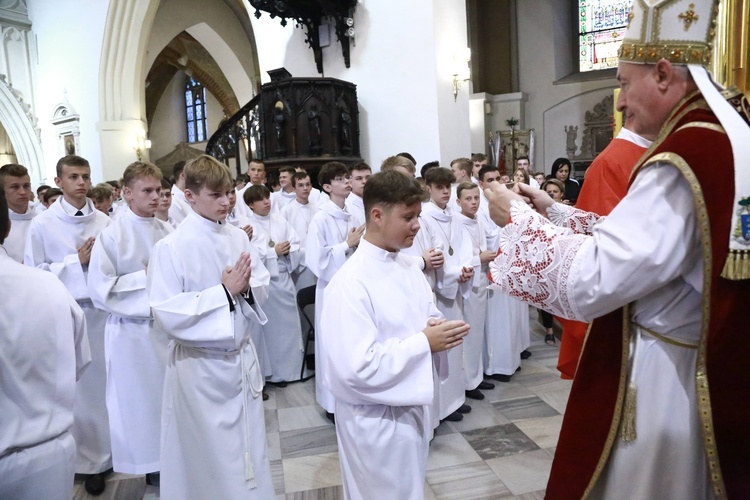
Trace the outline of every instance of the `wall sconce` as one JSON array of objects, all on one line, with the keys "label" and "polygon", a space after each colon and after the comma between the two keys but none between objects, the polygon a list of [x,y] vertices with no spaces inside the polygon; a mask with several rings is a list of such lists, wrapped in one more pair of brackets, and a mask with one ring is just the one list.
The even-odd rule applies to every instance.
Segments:
[{"label": "wall sconce", "polygon": [[136,130],[133,141],[131,145],[136,154],[138,161],[142,161],[143,157],[143,151],[150,149],[152,144],[150,140],[147,139],[146,131],[140,129]]},{"label": "wall sconce", "polygon": [[470,80],[470,69],[471,53],[469,48],[466,48],[458,52],[454,53],[454,57],[453,88],[454,102],[456,102],[459,89],[462,84]]}]

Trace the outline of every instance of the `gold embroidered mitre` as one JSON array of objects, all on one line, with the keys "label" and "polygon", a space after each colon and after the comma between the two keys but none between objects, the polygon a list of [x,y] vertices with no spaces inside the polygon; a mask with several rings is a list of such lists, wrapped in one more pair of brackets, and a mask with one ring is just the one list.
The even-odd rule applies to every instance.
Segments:
[{"label": "gold embroidered mitre", "polygon": [[629,24],[618,53],[619,61],[637,63],[655,63],[663,58],[674,64],[695,64],[707,66],[710,62],[719,4],[719,0],[633,0],[629,18]]}]

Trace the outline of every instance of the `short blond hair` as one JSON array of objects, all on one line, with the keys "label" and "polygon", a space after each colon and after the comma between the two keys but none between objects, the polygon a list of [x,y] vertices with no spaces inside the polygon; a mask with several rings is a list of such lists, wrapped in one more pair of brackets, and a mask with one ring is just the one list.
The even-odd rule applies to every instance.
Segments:
[{"label": "short blond hair", "polygon": [[122,186],[132,188],[135,181],[145,177],[151,177],[161,181],[163,177],[161,170],[155,165],[148,162],[136,161],[127,166],[123,174]]},{"label": "short blond hair", "polygon": [[233,183],[231,176],[227,167],[212,157],[207,155],[202,155],[186,163],[184,168],[185,182],[185,188],[197,194],[204,187],[218,191],[232,189]]},{"label": "short blond hair", "polygon": [[97,202],[102,202],[106,200],[111,200],[113,193],[113,189],[109,184],[105,183],[100,183],[93,187],[88,190],[87,197]]},{"label": "short blond hair", "polygon": [[401,156],[395,155],[397,156],[391,156],[385,159],[381,164],[380,171],[383,172],[394,170],[400,167],[402,168],[406,168],[410,173],[414,174],[416,171],[415,165],[407,158]]}]

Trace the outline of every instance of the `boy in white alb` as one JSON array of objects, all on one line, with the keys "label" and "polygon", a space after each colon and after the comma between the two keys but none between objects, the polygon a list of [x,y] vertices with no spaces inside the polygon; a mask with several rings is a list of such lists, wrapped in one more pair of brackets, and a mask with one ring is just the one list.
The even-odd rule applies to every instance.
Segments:
[{"label": "boy in white alb", "polygon": [[194,209],[176,230],[155,245],[148,271],[148,290],[152,309],[157,323],[171,338],[164,387],[161,450],[161,498],[184,500],[214,498],[263,500],[275,497],[267,454],[263,404],[261,397],[263,379],[251,337],[251,330],[259,330],[266,319],[257,301],[265,300],[269,277],[259,258],[251,258],[252,247],[246,233],[225,222],[229,203],[227,194],[234,188],[227,168],[211,157],[202,155],[185,166],[186,198]]},{"label": "boy in white alb", "polygon": [[173,172],[174,184],[171,189],[172,197],[172,201],[169,210],[169,217],[176,228],[189,214],[191,210],[190,205],[187,201],[184,194],[185,184],[184,170],[185,162],[180,160],[173,167]]},{"label": "boy in white alb", "polygon": [[292,178],[296,171],[292,166],[284,166],[279,169],[279,178],[280,190],[272,193],[271,196],[271,213],[276,214],[280,214],[284,207],[296,199],[296,193],[292,182]]},{"label": "boy in white alb", "polygon": [[[471,242],[463,236],[462,226],[453,217],[453,209],[448,205],[451,195],[451,185],[455,177],[450,170],[443,168],[433,168],[428,171],[425,178],[430,194],[430,201],[423,204],[423,221],[433,236],[436,243],[434,248],[441,250],[444,258],[444,265],[436,271],[435,293],[437,307],[448,320],[463,320],[461,306],[462,300],[468,296],[473,275]],[[457,421],[463,418],[462,413],[467,413],[472,409],[465,403],[465,387],[463,371],[463,347],[459,347],[448,352],[449,370],[448,379],[440,383],[436,399],[437,405],[437,415],[440,420],[446,419]]]},{"label": "boy in white alb", "polygon": [[307,234],[313,218],[318,208],[310,199],[312,186],[310,177],[305,171],[294,173],[291,181],[296,193],[296,198],[281,210],[281,214],[291,225],[297,234],[300,242],[300,261],[298,267],[292,271],[292,277],[297,291],[316,284],[316,277],[305,264],[306,258],[305,248],[307,241]]},{"label": "boy in white alb", "polygon": [[[321,167],[318,180],[323,188],[330,196],[330,200],[320,206],[312,221],[307,237],[305,262],[307,267],[317,276],[315,311],[315,330],[320,331],[320,314],[324,301],[323,291],[335,274],[354,251],[359,242],[364,230],[364,226],[354,226],[351,221],[351,215],[344,210],[345,200],[351,191],[350,178],[347,167],[340,162],[328,162]],[[333,421],[334,403],[333,397],[323,384],[321,378],[316,377],[316,400],[325,411],[328,418]],[[316,371],[323,371],[327,360],[321,350],[320,342],[315,342]]]},{"label": "boy in white alb", "polygon": [[419,228],[418,216],[421,209],[422,190],[418,183],[397,172],[383,172],[373,176],[365,186],[364,197],[367,214],[367,231],[353,257],[345,263],[326,289],[320,338],[327,361],[318,374],[335,397],[338,442],[344,492],[346,499],[376,499],[422,500],[429,442],[431,431],[429,409],[433,401],[433,364],[443,376],[448,363],[444,351],[460,345],[469,327],[462,321],[445,321],[433,302],[432,293],[420,270],[398,251],[411,245]]},{"label": "boy in white alb", "polygon": [[0,168],[0,189],[4,188],[4,192],[8,206],[8,212],[11,223],[10,232],[3,245],[10,257],[19,263],[23,263],[26,239],[26,235],[32,219],[40,212],[32,208],[29,202],[33,194],[31,187],[30,177],[27,170],[24,166],[16,164],[6,164]]},{"label": "boy in white alb", "polygon": [[464,320],[470,324],[475,335],[469,335],[463,345],[464,353],[464,379],[467,398],[481,400],[485,397],[480,391],[494,388],[494,385],[483,381],[483,361],[485,321],[487,305],[487,287],[489,283],[487,275],[489,262],[495,258],[496,252],[488,249],[487,238],[484,221],[477,214],[480,202],[479,186],[469,182],[462,182],[457,187],[457,204],[460,209],[454,216],[463,227],[464,235],[471,242],[472,248],[472,265],[474,269],[470,292],[463,302],[462,309]]},{"label": "boy in white alb", "polygon": [[282,386],[288,382],[300,379],[303,353],[300,318],[296,311],[296,291],[291,276],[291,271],[299,266],[299,240],[293,228],[282,216],[271,213],[270,191],[264,186],[252,186],[244,192],[244,199],[251,212],[250,221],[255,229],[251,241],[262,257],[271,277],[268,300],[263,304],[268,321],[263,327],[265,345],[268,353],[271,373],[267,380]]},{"label": "boy in white alb", "polygon": [[86,196],[90,186],[90,167],[88,161],[75,155],[67,155],[57,162],[55,183],[63,190],[63,195],[45,211],[33,219],[28,231],[24,263],[53,273],[62,281],[84,311],[90,343],[92,363],[77,383],[72,433],[77,443],[76,473],[92,475],[86,481],[85,488],[91,493],[101,493],[105,487],[103,473],[111,468],[111,459],[109,427],[105,398],[106,382],[104,331],[108,313],[93,306],[87,286],[88,271],[91,253],[96,237],[110,222],[110,218],[94,208],[93,204]]},{"label": "boy in white alb", "polygon": [[266,176],[265,165],[259,160],[251,160],[248,164],[247,175],[250,181],[240,189],[235,189],[237,197],[235,211],[238,215],[249,216],[250,212],[249,208],[245,203],[243,197],[245,191],[250,187],[254,185],[264,185]]},{"label": "boy in white alb", "polygon": [[362,197],[364,187],[368,179],[372,175],[371,168],[366,163],[362,162],[353,165],[350,169],[351,184],[352,190],[346,199],[345,206],[346,211],[350,213],[352,217],[352,224],[357,227],[365,224],[365,217],[364,206]]},{"label": "boy in white alb", "polygon": [[61,282],[50,273],[22,265],[9,257],[4,247],[4,240],[11,228],[4,193],[0,189],[0,354],[0,472],[0,498],[18,500],[70,500],[73,496],[76,444],[70,430],[73,424],[76,381],[91,361],[83,312]]},{"label": "boy in white alb", "polygon": [[[110,313],[105,329],[107,378],[106,400],[109,419],[114,471],[131,474],[150,474],[160,471],[159,454],[162,401],[168,342],[166,335],[155,328],[146,289],[146,272],[154,245],[173,231],[172,226],[154,216],[159,205],[162,175],[159,168],[150,163],[136,162],[129,165],[123,173],[123,195],[127,205],[122,214],[99,235],[92,251],[88,280],[88,291],[95,306]],[[147,476],[149,482],[155,482],[153,477]]]}]

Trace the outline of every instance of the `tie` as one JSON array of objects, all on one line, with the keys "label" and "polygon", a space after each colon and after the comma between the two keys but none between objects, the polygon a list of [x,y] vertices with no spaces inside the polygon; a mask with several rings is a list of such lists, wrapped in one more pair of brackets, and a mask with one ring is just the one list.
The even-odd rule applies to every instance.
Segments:
[{"label": "tie", "polygon": [[84,215],[82,211],[80,210],[78,210],[75,214],[75,216],[82,216]]}]

